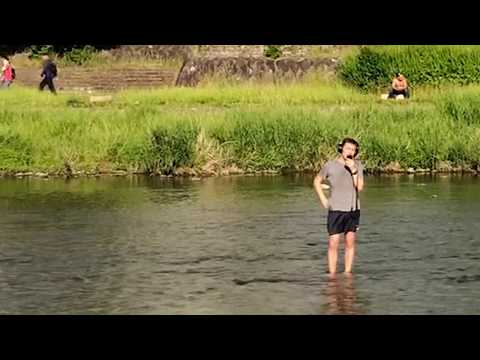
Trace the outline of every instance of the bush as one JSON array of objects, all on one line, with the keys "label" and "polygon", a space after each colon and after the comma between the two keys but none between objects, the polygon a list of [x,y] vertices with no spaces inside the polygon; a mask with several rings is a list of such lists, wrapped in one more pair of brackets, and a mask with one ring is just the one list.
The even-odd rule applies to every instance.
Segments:
[{"label": "bush", "polygon": [[169,174],[179,167],[192,167],[195,157],[195,145],[199,131],[198,126],[192,122],[187,122],[183,123],[177,123],[172,126],[161,127],[154,130],[152,135],[153,151],[153,162],[147,168],[151,171],[157,170],[163,173]]},{"label": "bush", "polygon": [[43,55],[58,55],[61,62],[67,65],[82,65],[92,60],[98,51],[106,46],[80,45],[31,45],[29,48],[30,53],[30,57],[35,59],[40,57]]},{"label": "bush", "polygon": [[29,50],[30,50],[30,57],[35,59],[40,57],[44,55],[49,55],[53,53],[54,51],[54,46],[52,45],[32,45]]},{"label": "bush", "polygon": [[269,58],[276,59],[282,56],[282,51],[280,46],[274,45],[267,45],[264,51],[264,56]]},{"label": "bush", "polygon": [[359,54],[348,58],[339,67],[339,77],[347,83],[364,90],[373,90],[389,86],[392,78],[396,72],[403,72],[412,86],[421,85],[431,85],[436,86],[447,83],[463,85],[480,82],[480,46],[423,46],[417,45],[415,46],[372,46],[362,48]]},{"label": "bush", "polygon": [[97,51],[94,47],[90,45],[86,45],[85,47],[79,48],[72,48],[71,50],[64,53],[63,62],[66,64],[82,65],[92,60],[95,55]]}]

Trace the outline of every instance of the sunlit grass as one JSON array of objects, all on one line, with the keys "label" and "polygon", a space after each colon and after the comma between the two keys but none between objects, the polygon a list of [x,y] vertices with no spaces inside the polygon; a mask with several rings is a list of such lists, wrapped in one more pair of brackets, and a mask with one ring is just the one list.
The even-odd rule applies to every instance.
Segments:
[{"label": "sunlit grass", "polygon": [[314,170],[335,153],[335,144],[344,136],[353,136],[362,143],[361,156],[368,169],[379,169],[396,162],[403,168],[439,168],[446,165],[476,168],[480,162],[480,87],[418,88],[410,101],[382,101],[377,94],[363,94],[344,86],[321,82],[281,86],[252,84],[215,86],[209,83],[199,88],[167,88],[155,90],[129,90],[113,94],[113,102],[102,105],[92,105],[86,93],[61,93],[57,96],[28,89],[16,87],[0,93],[0,169],[10,171],[22,170],[60,172],[67,166],[77,171],[116,170],[171,173],[180,168],[219,172],[224,168],[235,167],[247,170]]}]

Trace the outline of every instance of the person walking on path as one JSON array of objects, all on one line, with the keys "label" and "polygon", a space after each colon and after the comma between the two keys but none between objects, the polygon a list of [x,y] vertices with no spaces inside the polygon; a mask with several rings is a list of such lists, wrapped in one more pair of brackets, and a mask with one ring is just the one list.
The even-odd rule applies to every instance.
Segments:
[{"label": "person walking on path", "polygon": [[7,58],[4,58],[3,61],[2,71],[0,76],[1,86],[2,89],[9,88],[12,83],[14,79],[15,75],[14,69]]},{"label": "person walking on path", "polygon": [[57,68],[55,64],[50,58],[47,54],[42,57],[43,63],[43,69],[41,75],[43,78],[39,86],[39,90],[43,92],[44,86],[48,86],[49,90],[54,94],[56,94],[56,90],[53,81],[56,76],[57,78]]}]

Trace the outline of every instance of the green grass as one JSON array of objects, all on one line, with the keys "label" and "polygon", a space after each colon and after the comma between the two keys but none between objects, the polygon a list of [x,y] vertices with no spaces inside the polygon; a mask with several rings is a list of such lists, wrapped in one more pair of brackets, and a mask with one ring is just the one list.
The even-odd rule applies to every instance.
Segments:
[{"label": "green grass", "polygon": [[480,46],[422,45],[411,45],[407,46],[371,46],[363,47],[359,53],[348,56],[340,67],[340,78],[349,84],[365,90],[372,90],[384,87],[388,87],[394,74],[398,72],[404,73],[412,86],[422,86],[426,85],[437,86],[444,86],[448,84],[464,85],[469,84],[478,84],[480,80],[480,70],[478,66],[480,59]]},{"label": "green grass", "polygon": [[99,106],[90,105],[87,94],[61,93],[57,96],[28,89],[14,88],[3,92],[0,101],[0,169],[4,171],[37,171],[62,172],[67,166],[76,171],[106,171],[117,170],[174,173],[180,169],[193,169],[190,173],[220,173],[224,170],[239,168],[248,171],[271,170],[316,170],[329,158],[335,155],[335,144],[345,136],[356,137],[362,145],[361,157],[368,170],[381,169],[396,162],[402,167],[438,169],[447,166],[453,167],[476,168],[480,165],[480,113],[480,86],[417,89],[414,98],[409,102],[381,101],[376,95],[360,93],[338,84],[314,83],[276,86],[271,85],[215,86],[211,84],[198,88],[168,88],[156,90],[129,90],[115,94],[112,103]]},{"label": "green grass", "polygon": [[[181,59],[152,59],[130,58],[113,58],[101,56],[100,53],[95,53],[93,56],[87,59],[80,65],[71,62],[64,58],[54,56],[53,59],[57,64],[60,71],[65,68],[74,68],[106,70],[113,69],[137,68],[146,69],[157,69],[179,71],[183,62]],[[42,64],[40,59],[30,59],[24,54],[17,54],[10,59],[12,63],[17,69],[28,68],[41,69]]]}]

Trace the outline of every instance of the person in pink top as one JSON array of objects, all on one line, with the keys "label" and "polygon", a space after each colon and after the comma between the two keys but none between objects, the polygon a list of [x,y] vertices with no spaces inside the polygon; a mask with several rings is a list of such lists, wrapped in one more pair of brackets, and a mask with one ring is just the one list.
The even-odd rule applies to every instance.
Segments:
[{"label": "person in pink top", "polygon": [[13,81],[13,69],[10,63],[7,59],[3,59],[3,64],[2,71],[0,79],[2,88],[8,88]]}]

